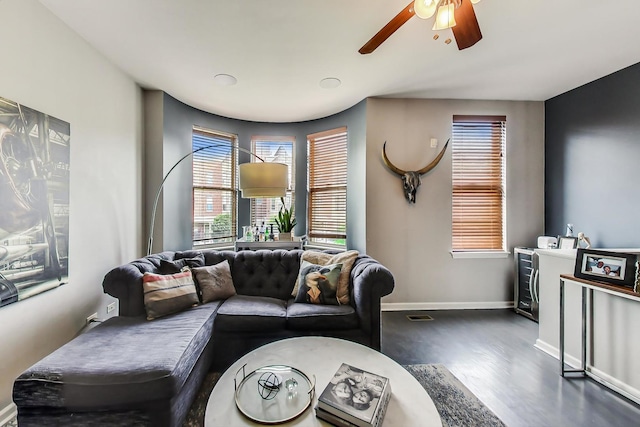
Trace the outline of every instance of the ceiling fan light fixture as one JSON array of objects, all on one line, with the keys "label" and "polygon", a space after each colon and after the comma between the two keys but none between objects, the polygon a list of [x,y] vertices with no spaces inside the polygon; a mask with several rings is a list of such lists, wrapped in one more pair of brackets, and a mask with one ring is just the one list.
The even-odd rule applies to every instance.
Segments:
[{"label": "ceiling fan light fixture", "polygon": [[422,19],[427,19],[432,17],[435,13],[437,8],[438,0],[414,0],[414,11],[417,16]]},{"label": "ceiling fan light fixture", "polygon": [[453,3],[447,3],[449,4],[444,4],[439,7],[437,13],[434,25],[432,29],[435,30],[442,30],[456,26],[455,15],[455,8]]}]

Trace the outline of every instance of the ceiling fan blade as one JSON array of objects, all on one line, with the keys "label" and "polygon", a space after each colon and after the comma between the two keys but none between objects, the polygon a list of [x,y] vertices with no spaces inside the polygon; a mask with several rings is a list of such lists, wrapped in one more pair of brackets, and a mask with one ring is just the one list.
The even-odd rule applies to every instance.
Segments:
[{"label": "ceiling fan blade", "polygon": [[416,14],[413,9],[414,1],[411,1],[410,3],[366,43],[359,51],[360,54],[368,54],[373,52],[378,47],[398,29],[412,17]]},{"label": "ceiling fan blade", "polygon": [[455,18],[457,25],[451,27],[459,49],[462,50],[472,46],[483,38],[480,29],[472,4],[470,0],[462,0],[461,5],[455,11]]}]

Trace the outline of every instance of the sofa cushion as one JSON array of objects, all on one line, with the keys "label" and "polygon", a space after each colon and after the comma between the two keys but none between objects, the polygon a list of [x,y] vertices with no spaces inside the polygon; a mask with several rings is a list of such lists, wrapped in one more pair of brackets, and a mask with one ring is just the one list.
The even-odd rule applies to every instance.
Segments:
[{"label": "sofa cushion", "polygon": [[236,294],[236,291],[233,283],[228,260],[209,266],[194,268],[192,269],[200,294],[201,301],[204,303],[228,298]]},{"label": "sofa cushion", "polygon": [[178,394],[211,337],[215,313],[221,302],[206,304],[150,322],[141,317],[114,317],[74,339],[37,363],[20,375],[14,384],[13,401],[20,407],[108,408],[121,406],[126,407],[136,403],[170,398]]},{"label": "sofa cushion", "polygon": [[195,285],[191,271],[186,268],[185,271],[170,275],[163,275],[145,272],[142,279],[142,283],[144,294],[144,302],[148,320],[152,320],[166,315],[178,312],[191,307],[199,303]]},{"label": "sofa cushion", "polygon": [[216,331],[231,332],[238,332],[245,331],[257,333],[271,331],[279,331],[284,329],[286,325],[286,301],[275,298],[240,295],[236,295],[223,302],[217,314],[214,327]]},{"label": "sofa cushion", "polygon": [[287,328],[293,330],[319,331],[328,330],[354,329],[359,327],[359,323],[357,314],[352,306],[348,305],[325,305],[298,303],[291,301],[287,307]]},{"label": "sofa cushion", "polygon": [[313,264],[303,260],[300,267],[299,280],[300,284],[297,296],[295,298],[295,302],[301,303],[340,305],[336,295],[341,268],[343,264],[336,264],[324,266]]},{"label": "sofa cushion", "polygon": [[[237,253],[231,267],[232,275],[236,292],[240,295],[245,295],[278,298],[285,301],[290,297],[299,270],[301,250],[288,251],[284,250],[259,250],[257,251],[241,251]],[[208,265],[210,259],[206,258]]]}]

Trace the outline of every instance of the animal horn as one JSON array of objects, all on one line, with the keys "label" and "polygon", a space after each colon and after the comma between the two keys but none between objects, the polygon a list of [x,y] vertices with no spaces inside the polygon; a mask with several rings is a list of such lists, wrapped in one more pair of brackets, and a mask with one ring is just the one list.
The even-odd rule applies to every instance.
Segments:
[{"label": "animal horn", "polygon": [[447,147],[450,140],[448,139],[444,147],[438,155],[433,161],[423,168],[415,172],[421,175],[426,173],[433,169],[439,162],[442,158],[443,157]]},{"label": "animal horn", "polygon": [[390,170],[399,175],[402,176],[407,172],[397,167],[391,163],[386,154],[386,140],[383,146],[382,153],[382,157],[385,164]]}]

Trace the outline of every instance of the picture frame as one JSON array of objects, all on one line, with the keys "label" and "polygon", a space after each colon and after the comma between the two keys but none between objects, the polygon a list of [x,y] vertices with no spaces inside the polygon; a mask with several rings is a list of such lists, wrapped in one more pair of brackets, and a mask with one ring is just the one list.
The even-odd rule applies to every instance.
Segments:
[{"label": "picture frame", "polygon": [[578,247],[578,241],[577,237],[565,236],[558,236],[557,248],[560,249],[574,249]]},{"label": "picture frame", "polygon": [[635,290],[636,284],[638,255],[629,253],[578,248],[574,272],[574,277],[627,287]]}]

